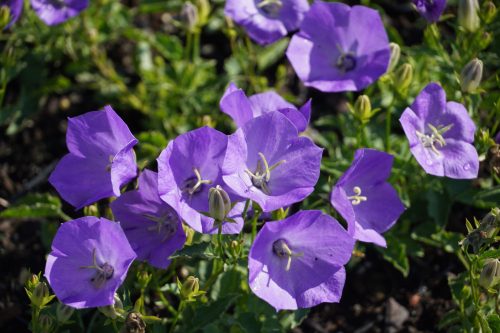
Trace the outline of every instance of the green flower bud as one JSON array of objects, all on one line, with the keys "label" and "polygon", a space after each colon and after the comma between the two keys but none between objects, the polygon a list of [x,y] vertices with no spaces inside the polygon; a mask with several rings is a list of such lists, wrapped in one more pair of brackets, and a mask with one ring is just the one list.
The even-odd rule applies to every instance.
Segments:
[{"label": "green flower bud", "polygon": [[127,316],[124,329],[126,333],[145,333],[146,331],[146,324],[140,314],[136,312],[130,312]]},{"label": "green flower bud", "polygon": [[231,202],[229,197],[227,193],[221,186],[218,185],[209,189],[209,212],[210,216],[214,218],[217,222],[221,222],[225,220],[227,215],[231,209]]},{"label": "green flower bud", "polygon": [[4,29],[9,23],[11,19],[10,16],[10,9],[8,6],[0,5],[0,31]]},{"label": "green flower bud", "polygon": [[483,63],[480,59],[475,58],[465,65],[461,73],[460,80],[461,88],[463,92],[470,93],[475,92],[479,86],[481,82],[482,77],[483,73]]},{"label": "green flower bud", "polygon": [[183,224],[183,229],[186,235],[186,238],[185,245],[190,245],[192,244],[195,233],[195,231],[191,228],[185,224]]},{"label": "green flower bud", "polygon": [[98,310],[102,313],[107,317],[114,320],[118,317],[122,317],[123,309],[123,304],[118,295],[115,292],[114,299],[114,304],[112,305],[102,307],[98,307]]},{"label": "green flower bud", "polygon": [[479,40],[480,48],[483,49],[487,48],[491,43],[493,40],[493,36],[492,34],[488,32],[484,32],[481,39]]},{"label": "green flower bud", "polygon": [[184,282],[181,287],[180,290],[180,295],[182,299],[187,300],[191,299],[192,297],[197,295],[199,291],[199,279],[192,276],[189,276]]},{"label": "green flower bud", "polygon": [[[50,295],[48,287],[46,283],[42,282],[37,284],[33,291],[31,299],[31,303],[35,306],[40,308],[47,304],[50,299]],[[48,301],[46,300],[49,299]]]},{"label": "green flower bud", "polygon": [[51,333],[54,327],[54,321],[52,317],[48,315],[44,314],[40,315],[38,322],[39,327],[41,332],[46,333]]},{"label": "green flower bud", "polygon": [[493,22],[494,19],[497,13],[497,9],[495,5],[492,1],[488,1],[484,3],[482,10],[482,18],[483,16],[485,22],[489,24],[489,23]]},{"label": "green flower bud", "polygon": [[198,19],[198,8],[188,1],[189,2],[185,2],[182,8],[180,16],[182,21],[186,24],[187,30],[191,32],[195,31],[197,29]]},{"label": "green flower bud", "polygon": [[389,46],[390,46],[390,51],[391,53],[389,66],[387,72],[392,72],[396,67],[400,59],[401,52],[401,48],[400,47],[397,43],[393,43],[391,42]]},{"label": "green flower bud", "polygon": [[74,312],[75,309],[64,304],[60,303],[58,303],[56,309],[56,317],[58,321],[58,322],[63,323],[67,322],[71,317]]},{"label": "green flower bud", "polygon": [[152,278],[152,275],[145,271],[141,271],[137,273],[137,277],[139,285],[142,290],[146,289]]},{"label": "green flower bud", "polygon": [[372,115],[372,109],[370,100],[368,96],[366,95],[360,95],[357,99],[354,105],[354,113],[355,117],[363,123],[367,123],[370,119]]},{"label": "green flower bud", "polygon": [[488,289],[495,286],[500,280],[500,261],[497,259],[487,259],[480,274],[479,283],[483,288]]},{"label": "green flower bud", "polygon": [[396,88],[399,92],[403,92],[406,91],[412,82],[413,78],[413,74],[414,70],[412,65],[408,63],[404,63],[406,64],[401,65],[395,73],[395,82]]},{"label": "green flower bud", "polygon": [[478,15],[479,5],[477,0],[459,0],[458,5],[458,22],[461,27],[470,32],[475,32],[479,28],[480,24],[480,20]]},{"label": "green flower bud", "polygon": [[211,9],[210,2],[207,0],[197,0],[196,4],[197,4],[199,15],[199,25],[202,26],[206,25],[208,21]]}]

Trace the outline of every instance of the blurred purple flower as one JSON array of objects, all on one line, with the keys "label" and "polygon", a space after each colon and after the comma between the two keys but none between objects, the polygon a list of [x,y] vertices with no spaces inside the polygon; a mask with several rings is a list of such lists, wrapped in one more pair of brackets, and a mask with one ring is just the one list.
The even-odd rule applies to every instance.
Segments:
[{"label": "blurred purple flower", "polygon": [[387,243],[381,234],[391,228],[405,209],[395,190],[387,181],[390,175],[393,161],[393,155],[372,149],[360,149],[356,151],[352,165],[340,178],[332,190],[331,203],[348,223],[348,231],[355,239],[365,242],[370,242],[385,247]]},{"label": "blurred purple flower", "polygon": [[69,153],[62,158],[50,176],[49,181],[56,189],[62,198],[78,209],[104,198],[115,196],[120,196],[120,187],[133,179],[137,175],[137,170],[133,148],[137,141],[123,121],[110,106],[106,106],[104,110],[89,112],[80,116],[68,119],[68,127],[66,137],[66,141]]},{"label": "blurred purple flower", "polygon": [[463,105],[455,102],[446,102],[445,92],[439,84],[430,82],[420,93],[410,107],[405,110],[400,119],[401,124],[408,139],[411,151],[413,155],[428,174],[458,179],[469,179],[476,178],[478,174],[479,164],[478,154],[473,144],[476,127]]},{"label": "blurred purple flower", "polygon": [[341,3],[328,3],[321,1],[315,1],[310,10],[305,16],[300,28],[300,32],[293,36],[286,54],[298,76],[306,86],[310,86],[325,92],[358,91],[371,84],[387,71],[390,59],[389,40],[380,16],[377,11],[364,6],[357,6],[351,7]]},{"label": "blurred purple flower", "polygon": [[283,220],[275,222],[267,222],[259,232],[250,250],[249,257],[249,284],[252,291],[258,296],[273,306],[276,310],[287,309],[308,308],[324,302],[338,302],[341,297],[345,279],[345,270],[343,266],[349,261],[354,245],[354,240],[335,219],[321,212],[322,211],[301,211]]},{"label": "blurred purple flower", "polygon": [[259,44],[264,45],[272,43],[287,35],[288,32],[298,29],[304,15],[309,9],[309,5],[307,0],[227,0],[225,7],[225,14],[238,24],[243,26],[251,38]]},{"label": "blurred purple flower", "polygon": [[[233,202],[237,199],[222,181],[221,172],[221,167],[226,151],[228,139],[226,135],[210,127],[202,127],[179,136],[168,144],[167,148],[163,150],[158,159],[158,188],[161,199],[175,209],[184,221],[196,231],[204,233],[218,233],[218,228],[213,218],[208,216],[209,208],[209,188],[220,185],[229,195]],[[244,203],[239,201],[233,208],[227,216],[237,222],[226,222],[222,224],[222,233],[229,234],[235,234],[240,232],[243,226],[243,220],[241,216],[243,211]]]},{"label": "blurred purple flower", "polygon": [[500,144],[500,132],[498,132],[495,138],[495,142],[498,144]]},{"label": "blurred purple flower", "polygon": [[88,216],[64,223],[59,227],[52,244],[52,250],[47,259],[45,270],[45,276],[60,301],[69,306],[76,308],[83,308],[107,306],[114,304],[114,294],[125,279],[128,269],[136,256],[119,224],[103,218]]},{"label": "blurred purple flower", "polygon": [[223,166],[224,182],[239,196],[256,201],[265,213],[301,201],[311,193],[319,177],[321,159],[323,150],[315,145],[309,138],[299,136],[296,128],[285,116],[278,112],[271,112],[251,120],[229,137],[228,147]]},{"label": "blurred purple flower", "polygon": [[147,261],[153,266],[164,269],[171,263],[168,257],[177,250],[182,248],[186,240],[186,236],[183,230],[181,220],[175,210],[162,201],[158,193],[158,174],[149,170],[144,170],[139,177],[139,186],[138,190],[127,192],[111,203],[111,207],[114,215],[121,225],[133,249],[137,254],[138,259]]},{"label": "blurred purple flower", "polygon": [[270,91],[253,95],[248,98],[242,89],[240,89],[233,83],[231,83],[220,100],[220,109],[231,117],[238,127],[242,127],[246,122],[261,115],[272,112],[279,112],[285,115],[297,128],[299,132],[305,131],[309,123],[311,114],[311,100],[308,100],[299,110],[292,104],[283,99],[280,95],[273,91]]},{"label": "blurred purple flower", "polygon": [[446,6],[446,0],[412,0],[418,11],[427,21],[433,23],[438,21],[444,10]]},{"label": "blurred purple flower", "polygon": [[0,7],[4,7],[5,6],[9,8],[10,15],[11,19],[9,23],[3,29],[7,29],[18,20],[22,12],[23,6],[23,0],[0,0]]},{"label": "blurred purple flower", "polygon": [[40,19],[46,24],[50,26],[55,25],[62,23],[79,14],[79,13],[87,8],[89,4],[89,0],[31,0],[31,4],[34,10]]}]

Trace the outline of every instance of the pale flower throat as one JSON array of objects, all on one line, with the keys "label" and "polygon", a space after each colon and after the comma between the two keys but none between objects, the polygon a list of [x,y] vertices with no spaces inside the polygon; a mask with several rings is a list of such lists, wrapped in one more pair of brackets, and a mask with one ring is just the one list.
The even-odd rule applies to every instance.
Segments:
[{"label": "pale flower throat", "polygon": [[285,269],[286,271],[290,271],[292,257],[299,257],[303,256],[303,252],[297,253],[292,252],[292,251],[287,243],[284,239],[277,239],[273,244],[273,253],[279,257],[280,258],[286,258],[287,262]]},{"label": "pale flower throat", "polygon": [[439,147],[444,147],[446,144],[446,142],[442,135],[450,129],[452,128],[453,124],[445,126],[440,126],[436,127],[431,124],[427,124],[431,132],[428,134],[421,133],[420,131],[416,131],[416,134],[422,144],[426,148],[430,148],[432,152],[438,156],[442,156],[441,152],[437,149],[436,144],[439,144]]},{"label": "pale flower throat", "polygon": [[186,192],[191,196],[196,193],[200,191],[203,185],[209,185],[213,182],[210,180],[206,180],[202,179],[202,177],[198,169],[193,167],[193,171],[195,175],[194,177],[191,177],[184,181],[184,183],[182,187],[183,192]]},{"label": "pale flower throat", "polygon": [[92,266],[81,266],[80,268],[92,269],[96,269],[96,273],[90,280],[93,286],[97,289],[102,288],[106,282],[111,279],[114,273],[114,267],[107,263],[101,264],[103,265],[98,265],[96,259],[96,249],[94,248],[92,252]]},{"label": "pale flower throat", "polygon": [[267,161],[263,153],[259,152],[258,154],[260,158],[257,163],[257,166],[254,172],[252,172],[248,169],[244,170],[250,177],[253,185],[261,190],[265,195],[271,195],[271,192],[268,186],[268,182],[270,181],[271,175],[271,171],[280,165],[286,162],[285,160],[279,161],[270,167],[269,166]]}]

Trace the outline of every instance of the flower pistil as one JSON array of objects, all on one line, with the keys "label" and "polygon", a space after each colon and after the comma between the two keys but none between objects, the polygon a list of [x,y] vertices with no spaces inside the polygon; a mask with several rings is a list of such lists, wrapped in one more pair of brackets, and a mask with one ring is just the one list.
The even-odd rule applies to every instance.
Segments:
[{"label": "flower pistil", "polygon": [[362,201],[366,201],[367,199],[367,197],[365,196],[361,196],[362,191],[360,187],[356,186],[353,189],[353,191],[355,195],[351,196],[348,197],[349,200],[353,200],[350,202],[354,205],[359,205]]},{"label": "flower pistil", "polygon": [[290,270],[292,257],[299,257],[304,256],[302,252],[298,253],[294,253],[290,248],[287,243],[284,239],[279,239],[273,243],[273,251],[278,257],[287,259],[287,262],[285,270],[288,271]]},{"label": "flower pistil", "polygon": [[446,142],[442,135],[450,129],[454,124],[450,124],[446,126],[440,126],[436,127],[431,124],[427,124],[432,134],[424,134],[419,131],[416,131],[416,134],[425,148],[430,148],[437,156],[441,156],[441,154],[435,145],[437,143],[442,147],[446,145]]},{"label": "flower pistil", "polygon": [[91,282],[96,289],[102,288],[106,282],[112,278],[114,273],[114,267],[107,263],[101,264],[103,265],[98,265],[96,259],[96,249],[94,248],[92,252],[92,258],[93,264],[90,266],[81,266],[81,268],[96,269],[96,274],[91,278]]},{"label": "flower pistil", "polygon": [[268,182],[270,181],[271,175],[271,171],[280,165],[286,162],[285,160],[281,160],[276,163],[270,167],[263,153],[259,152],[258,154],[260,158],[257,163],[257,166],[254,173],[247,169],[245,171],[251,178],[252,184],[256,187],[262,190],[262,192],[268,195],[272,194],[268,186]]}]

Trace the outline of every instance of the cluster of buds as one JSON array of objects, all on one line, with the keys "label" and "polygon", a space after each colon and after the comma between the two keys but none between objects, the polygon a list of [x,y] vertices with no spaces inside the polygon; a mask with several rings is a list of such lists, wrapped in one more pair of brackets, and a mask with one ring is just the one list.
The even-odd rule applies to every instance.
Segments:
[{"label": "cluster of buds", "polygon": [[474,253],[478,253],[481,248],[482,247],[493,242],[495,237],[498,233],[500,229],[500,208],[495,208],[490,211],[480,222],[475,219],[474,220],[476,227],[476,229],[473,228],[471,223],[467,219],[466,224],[469,233],[466,238],[461,241],[460,245],[466,248],[470,245]]},{"label": "cluster of buds", "polygon": [[44,282],[40,282],[40,278],[39,275],[32,275],[32,277],[27,281],[25,290],[31,302],[32,306],[40,310],[44,308],[55,296],[50,294],[47,284]]},{"label": "cluster of buds", "polygon": [[199,279],[194,277],[195,276],[188,276],[184,282],[185,283],[181,283],[180,280],[177,280],[177,283],[180,295],[181,300],[185,301],[186,302],[194,302],[196,297],[200,296],[206,293],[204,292],[206,291],[201,291],[199,287]]}]

